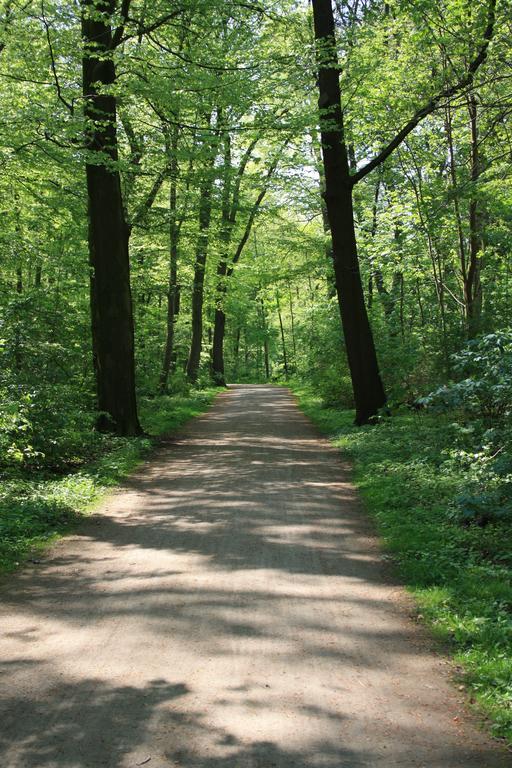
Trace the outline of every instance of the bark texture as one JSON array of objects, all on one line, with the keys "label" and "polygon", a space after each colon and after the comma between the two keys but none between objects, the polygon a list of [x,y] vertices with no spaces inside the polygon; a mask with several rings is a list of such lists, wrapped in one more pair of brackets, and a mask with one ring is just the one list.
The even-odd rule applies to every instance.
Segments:
[{"label": "bark texture", "polygon": [[317,44],[319,103],[322,151],[325,177],[325,190],[324,194],[332,240],[332,251],[337,293],[356,408],[356,424],[363,424],[369,421],[387,401],[379,371],[373,337],[369,322],[364,298],[359,265],[355,232],[352,193],[353,182],[350,173],[345,137],[339,80],[339,70],[334,33],[334,22],[331,0],[313,0],[313,10],[315,37]]},{"label": "bark texture", "polygon": [[94,368],[97,387],[98,429],[114,431],[121,435],[135,435],[141,432],[137,411],[135,387],[134,332],[128,249],[128,229],[125,218],[117,159],[116,98],[108,93],[108,87],[115,82],[116,74],[112,56],[114,44],[110,19],[115,9],[114,1],[84,0],[82,5],[83,69],[84,108],[86,121],[86,141],[88,152],[86,167],[89,229],[88,234],[91,284],[90,289]]}]

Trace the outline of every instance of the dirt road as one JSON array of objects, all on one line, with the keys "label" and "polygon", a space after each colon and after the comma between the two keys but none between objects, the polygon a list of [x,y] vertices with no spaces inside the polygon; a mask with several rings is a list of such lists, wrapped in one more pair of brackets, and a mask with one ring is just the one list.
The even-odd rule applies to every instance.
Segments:
[{"label": "dirt road", "polygon": [[402,591],[389,579],[344,468],[336,454],[301,414],[286,390],[264,386],[238,386],[221,395],[210,414],[194,421],[175,443],[165,447],[74,536],[60,542],[43,561],[3,580],[1,588],[0,643],[0,765],[4,768],[132,768],[360,768],[364,767],[503,768],[512,764],[511,756],[489,742],[463,715],[459,692],[448,683],[447,665],[432,653],[408,614]]}]

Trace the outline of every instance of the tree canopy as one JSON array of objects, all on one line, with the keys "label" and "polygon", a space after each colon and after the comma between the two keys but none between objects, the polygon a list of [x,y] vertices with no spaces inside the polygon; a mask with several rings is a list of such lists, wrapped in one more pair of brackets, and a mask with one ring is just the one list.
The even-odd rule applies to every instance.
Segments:
[{"label": "tree canopy", "polygon": [[[224,2],[188,0],[179,4],[99,1],[44,2],[3,2],[1,14],[1,192],[3,201],[1,289],[3,388],[8,401],[27,396],[36,406],[60,391],[72,414],[77,397],[88,412],[101,411],[100,426],[128,433],[138,430],[134,391],[149,395],[190,381],[309,377],[333,396],[351,401],[350,374],[357,400],[366,386],[375,390],[360,420],[373,416],[385,401],[412,401],[450,375],[450,357],[468,337],[505,325],[509,316],[510,76],[509,14],[505,3],[483,2],[327,2]],[[342,336],[334,298],[337,293],[345,332]]]}]

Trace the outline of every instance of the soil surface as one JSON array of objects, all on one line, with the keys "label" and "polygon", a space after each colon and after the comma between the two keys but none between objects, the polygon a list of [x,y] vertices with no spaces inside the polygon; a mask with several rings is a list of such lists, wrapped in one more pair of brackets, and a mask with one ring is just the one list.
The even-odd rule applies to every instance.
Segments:
[{"label": "soil surface", "polygon": [[449,682],[449,667],[410,617],[411,609],[402,589],[391,579],[342,460],[301,413],[287,390],[275,387],[239,385],[219,397],[212,410],[163,447],[73,536],[60,541],[43,559],[4,579],[1,589],[0,642],[0,764],[6,768],[165,768],[419,768],[511,768],[511,756],[485,736],[464,711],[461,692]]}]

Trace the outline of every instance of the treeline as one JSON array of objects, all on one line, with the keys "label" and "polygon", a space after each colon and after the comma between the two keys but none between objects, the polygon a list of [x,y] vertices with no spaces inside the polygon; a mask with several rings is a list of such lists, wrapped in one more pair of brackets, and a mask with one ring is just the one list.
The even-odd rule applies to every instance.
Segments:
[{"label": "treeline", "polygon": [[307,378],[330,400],[355,405],[358,424],[373,418],[386,403],[411,402],[454,376],[452,357],[466,340],[508,324],[510,304],[510,47],[507,9],[492,0],[419,4],[317,0],[311,4],[190,0],[177,4],[84,0],[80,3],[4,2],[0,22],[2,253],[0,275],[2,447],[7,463],[35,466],[63,452],[71,462],[92,427],[126,436],[141,433],[136,397],[153,397],[209,381]]}]

